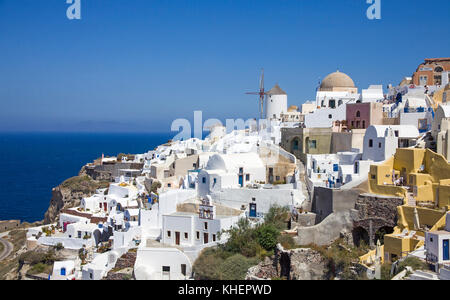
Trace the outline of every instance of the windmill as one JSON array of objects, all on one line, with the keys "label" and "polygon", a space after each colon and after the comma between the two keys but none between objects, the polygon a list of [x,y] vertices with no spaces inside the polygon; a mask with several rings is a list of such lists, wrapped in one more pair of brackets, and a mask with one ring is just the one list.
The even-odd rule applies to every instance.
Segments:
[{"label": "windmill", "polygon": [[262,74],[260,80],[260,85],[259,92],[248,92],[245,94],[252,95],[259,95],[259,104],[260,118],[262,119],[265,117],[263,116],[264,110],[264,103],[265,95],[267,95],[267,93],[264,89],[264,69],[262,69]]}]

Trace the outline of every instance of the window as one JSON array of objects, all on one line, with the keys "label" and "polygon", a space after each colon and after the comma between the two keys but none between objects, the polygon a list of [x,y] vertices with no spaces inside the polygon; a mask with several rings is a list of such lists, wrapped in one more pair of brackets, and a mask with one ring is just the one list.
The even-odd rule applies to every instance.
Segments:
[{"label": "window", "polygon": [[170,272],[170,266],[162,266],[162,271],[165,272]]},{"label": "window", "polygon": [[217,178],[213,178],[215,179],[213,181],[215,185],[217,182]]},{"label": "window", "polygon": [[216,240],[216,234],[213,234],[213,242],[217,241]]},{"label": "window", "polygon": [[243,168],[239,168],[239,174],[242,174],[243,172]]},{"label": "window", "polygon": [[250,174],[246,174],[246,181],[250,181]]},{"label": "window", "polygon": [[435,68],[434,72],[439,73],[443,72],[444,71],[442,67],[440,66],[439,66]]},{"label": "window", "polygon": [[205,184],[206,182],[206,177],[203,177],[202,179],[202,183]]},{"label": "window", "polygon": [[379,145],[379,148],[382,148],[382,143],[380,141]]},{"label": "window", "polygon": [[356,115],[357,116],[355,117],[360,118],[361,115],[359,110],[358,112],[357,110]]},{"label": "window", "polygon": [[399,131],[397,130],[393,132],[395,132],[395,137],[399,137]]},{"label": "window", "polygon": [[332,114],[329,114],[328,118],[331,119],[332,119]]},{"label": "window", "polygon": [[171,236],[171,231],[167,231],[167,237],[170,238]]},{"label": "window", "polygon": [[362,122],[363,126],[362,124],[362,127],[364,130],[366,128],[366,124],[364,119]]},{"label": "window", "polygon": [[187,232],[184,233],[184,238],[187,240],[189,236]]},{"label": "window", "polygon": [[90,273],[89,274],[90,279],[93,279],[93,275],[94,274]]},{"label": "window", "polygon": [[356,127],[359,128],[360,128],[360,121],[356,121]]},{"label": "window", "polygon": [[371,179],[375,180],[376,178],[376,176],[375,175],[371,175]]},{"label": "window", "polygon": [[373,140],[371,139],[369,139],[369,148],[372,148],[373,146]]},{"label": "window", "polygon": [[169,182],[167,186],[170,187],[171,187],[171,184]]},{"label": "window", "polygon": [[207,230],[208,228],[208,223],[206,222],[204,222],[204,230]]},{"label": "window", "polygon": [[61,276],[65,276],[66,274],[66,268],[61,268],[60,273]]},{"label": "window", "polygon": [[80,232],[82,231],[78,231],[78,238],[81,238],[82,233]]},{"label": "window", "polygon": [[335,172],[339,171],[339,165],[337,164],[333,164],[333,171]]},{"label": "window", "polygon": [[186,264],[181,264],[181,272],[183,276],[186,276]]},{"label": "window", "polygon": [[198,230],[196,233],[196,239],[199,240],[200,240],[200,233]]},{"label": "window", "polygon": [[311,142],[310,140],[310,148],[312,149],[316,149],[317,145],[317,141],[316,140],[312,140]]},{"label": "window", "polygon": [[351,127],[354,127],[354,121],[351,121]]},{"label": "window", "polygon": [[334,100],[329,100],[329,107],[331,108],[335,108],[336,106],[336,101]]}]

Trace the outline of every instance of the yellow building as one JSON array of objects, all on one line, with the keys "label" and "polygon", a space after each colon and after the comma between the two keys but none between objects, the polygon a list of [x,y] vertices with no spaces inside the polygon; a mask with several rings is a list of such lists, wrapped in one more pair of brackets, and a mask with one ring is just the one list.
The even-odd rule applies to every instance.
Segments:
[{"label": "yellow building", "polygon": [[[384,261],[390,261],[398,257],[402,257],[424,245],[425,232],[441,230],[445,225],[445,213],[450,210],[450,165],[444,157],[428,149],[398,149],[395,156],[380,165],[372,165],[369,174],[369,188],[371,193],[404,198],[404,205],[398,207],[398,221],[393,233],[384,236]],[[361,257],[362,262],[371,255]]]}]

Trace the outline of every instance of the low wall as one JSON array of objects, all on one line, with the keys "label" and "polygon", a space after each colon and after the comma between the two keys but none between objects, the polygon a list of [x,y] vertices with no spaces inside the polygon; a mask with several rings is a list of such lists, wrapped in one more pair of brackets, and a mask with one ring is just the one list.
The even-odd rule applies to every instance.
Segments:
[{"label": "low wall", "polygon": [[284,206],[291,206],[294,199],[294,205],[301,205],[305,199],[304,196],[300,190],[286,189],[225,189],[221,191],[213,193],[212,196],[213,200],[219,204],[231,207],[240,210],[242,205],[248,206],[248,204],[253,202],[251,198],[255,198],[255,202],[257,205],[257,211],[264,214],[268,212],[270,208],[275,205]]},{"label": "low wall", "polygon": [[55,246],[59,244],[63,244],[64,248],[76,250],[83,248],[83,244],[87,247],[91,247],[91,246],[95,245],[93,238],[85,240],[83,239],[72,238],[64,237],[42,237],[37,240],[38,244],[40,244],[50,246]]},{"label": "low wall", "polygon": [[341,236],[341,233],[351,233],[353,227],[353,223],[355,212],[351,210],[333,213],[326,218],[319,224],[313,226],[307,227],[302,227],[298,228],[297,232],[297,236],[294,239],[298,245],[304,246],[313,244],[321,246],[329,245]]}]

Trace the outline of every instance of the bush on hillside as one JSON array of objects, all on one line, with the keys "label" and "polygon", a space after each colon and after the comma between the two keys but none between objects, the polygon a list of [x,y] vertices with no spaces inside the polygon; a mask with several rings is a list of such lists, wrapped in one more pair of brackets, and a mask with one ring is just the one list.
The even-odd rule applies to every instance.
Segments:
[{"label": "bush on hillside", "polygon": [[289,216],[289,211],[288,207],[283,207],[276,205],[270,208],[264,219],[265,224],[271,224],[275,226],[278,230],[286,230],[287,228],[287,224],[286,220],[288,220]]},{"label": "bush on hillside", "polygon": [[274,250],[277,244],[278,238],[280,234],[280,231],[272,224],[265,224],[261,226],[256,230],[256,234],[259,245],[261,245],[265,250],[269,251]]},{"label": "bush on hillside", "polygon": [[221,263],[218,269],[218,274],[219,280],[244,280],[246,276],[248,269],[253,266],[258,264],[259,260],[255,258],[248,258],[240,254],[236,254],[226,259],[226,260]]}]

